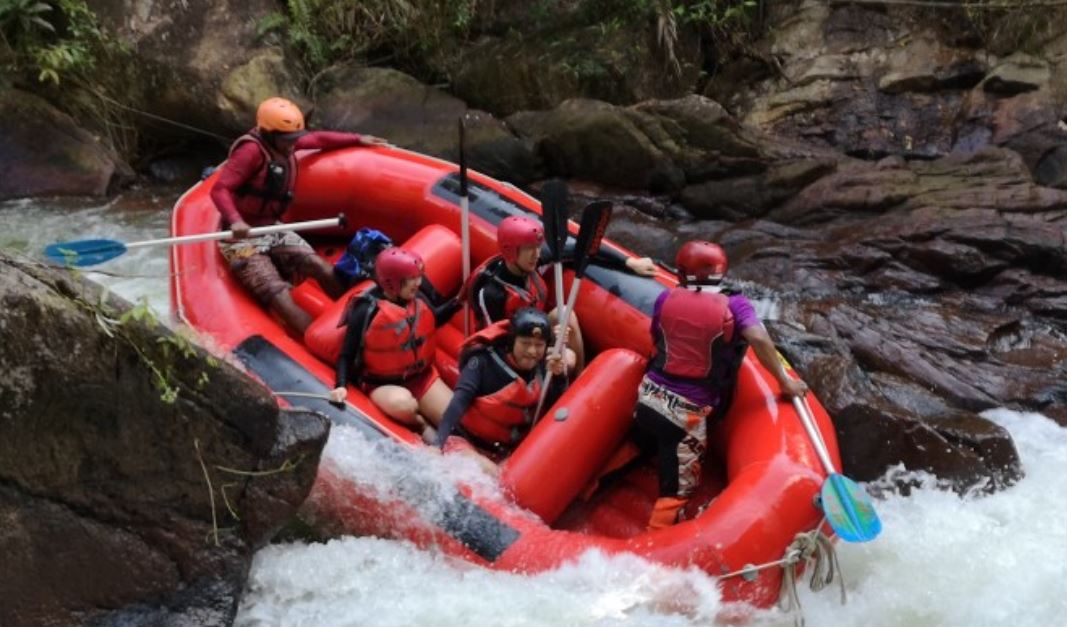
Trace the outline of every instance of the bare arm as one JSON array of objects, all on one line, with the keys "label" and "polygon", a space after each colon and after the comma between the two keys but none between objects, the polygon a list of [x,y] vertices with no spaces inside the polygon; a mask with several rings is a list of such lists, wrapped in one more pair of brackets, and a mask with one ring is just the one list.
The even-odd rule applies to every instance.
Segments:
[{"label": "bare arm", "polygon": [[783,394],[791,396],[803,396],[808,390],[808,386],[801,380],[790,377],[779,359],[776,347],[762,324],[744,329],[741,334],[752,348],[759,361],[777,380]]}]

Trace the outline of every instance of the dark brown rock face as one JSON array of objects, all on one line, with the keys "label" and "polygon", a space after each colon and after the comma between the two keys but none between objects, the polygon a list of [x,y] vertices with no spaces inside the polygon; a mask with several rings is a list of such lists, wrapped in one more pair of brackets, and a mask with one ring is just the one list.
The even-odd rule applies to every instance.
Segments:
[{"label": "dark brown rock face", "polygon": [[228,364],[216,362],[184,340],[130,312],[130,307],[66,271],[43,268],[31,262],[0,254],[0,367],[6,375],[0,385],[0,519],[6,521],[0,534],[0,625],[135,624],[228,625],[232,620],[253,552],[293,516],[310,488],[329,429],[325,419],[315,414],[280,411],[266,391]]},{"label": "dark brown rock face", "polygon": [[78,127],[75,121],[40,98],[20,90],[0,87],[0,170],[0,200],[23,197],[58,195],[102,195],[132,177],[132,170],[109,148],[90,133]]}]

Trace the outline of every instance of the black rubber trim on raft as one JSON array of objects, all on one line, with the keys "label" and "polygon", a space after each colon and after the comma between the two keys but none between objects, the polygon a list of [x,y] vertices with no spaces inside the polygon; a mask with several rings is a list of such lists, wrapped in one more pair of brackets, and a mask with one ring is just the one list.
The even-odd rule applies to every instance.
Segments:
[{"label": "black rubber trim on raft", "polygon": [[[442,498],[438,494],[434,500],[440,502],[441,508],[434,508],[433,522],[446,533],[489,562],[493,562],[519,538],[520,533],[457,491]],[[272,390],[327,395],[330,389],[300,364],[264,337],[255,335],[242,342],[233,352],[243,364]],[[287,399],[289,403],[317,411],[328,417],[333,424],[355,427],[371,442],[392,439],[367,416],[352,405],[342,409],[320,399],[300,397]],[[425,499],[434,497],[439,488],[407,475],[396,492],[408,496],[408,501],[417,506]]]},{"label": "black rubber trim on raft", "polygon": [[[625,270],[625,255],[603,244],[586,269],[586,278],[651,317],[655,300],[666,288],[654,279],[633,274]],[[522,207],[518,202],[476,182],[469,182],[468,201],[471,213],[495,225],[508,216],[528,216],[541,220],[539,215]],[[451,173],[440,180],[431,190],[434,195],[458,206],[460,202],[460,185],[458,173]],[[575,237],[569,234],[564,249],[573,250]]]}]

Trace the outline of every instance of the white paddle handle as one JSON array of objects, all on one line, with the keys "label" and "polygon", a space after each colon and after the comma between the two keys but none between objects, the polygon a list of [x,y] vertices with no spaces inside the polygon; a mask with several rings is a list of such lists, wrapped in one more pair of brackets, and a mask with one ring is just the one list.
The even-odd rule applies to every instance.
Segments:
[{"label": "white paddle handle", "polygon": [[815,424],[813,416],[810,411],[805,398],[794,396],[792,399],[794,407],[800,419],[809,438],[812,442],[816,452],[825,470],[828,475],[835,474],[836,470],[831,460],[822,437]]},{"label": "white paddle handle", "polygon": [[[281,232],[309,230],[339,226],[343,224],[344,218],[339,216],[334,218],[280,224],[249,229],[249,237],[264,235]],[[217,232],[141,241],[125,244],[127,249],[164,245],[176,245],[233,238],[233,230]]]},{"label": "white paddle handle", "polygon": [[[557,320],[557,325],[560,326],[561,330],[557,337],[552,351],[562,359],[562,352],[565,345],[565,339],[570,316],[574,308],[579,286],[582,279],[575,275],[563,312]],[[547,392],[553,376],[552,370],[547,370],[544,382],[537,407],[534,416],[534,421],[538,420],[545,401],[547,396]]]},{"label": "white paddle handle", "polygon": [[[470,230],[469,201],[468,196],[463,195],[460,202],[461,208],[461,238],[462,260],[462,284],[466,285],[471,273],[470,244]],[[470,306],[468,301],[464,299],[463,308],[463,334],[466,339],[470,334]]]}]

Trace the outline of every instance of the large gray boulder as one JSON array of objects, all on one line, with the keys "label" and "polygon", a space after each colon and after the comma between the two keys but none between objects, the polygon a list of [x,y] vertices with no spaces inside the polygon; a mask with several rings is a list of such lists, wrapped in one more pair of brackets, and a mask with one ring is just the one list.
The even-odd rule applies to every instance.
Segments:
[{"label": "large gray boulder", "polygon": [[329,426],[321,415],[280,410],[266,390],[227,363],[216,361],[179,335],[151,322],[144,308],[133,308],[72,273],[0,253],[0,382],[0,572],[0,624],[11,626],[86,624],[230,625],[255,549],[268,541],[293,515],[310,490]]},{"label": "large gray boulder", "polygon": [[57,195],[76,195],[97,196],[104,195],[132,177],[132,170],[116,153],[97,137],[82,128],[70,117],[39,97],[16,89],[0,87],[0,171],[0,200],[12,198]]},{"label": "large gray boulder", "polygon": [[470,110],[464,102],[397,70],[365,67],[349,63],[328,71],[316,81],[314,123],[321,127],[378,135],[401,147],[453,161],[458,160],[458,121],[465,119],[468,164],[474,169],[520,185],[542,177],[545,173],[541,160],[534,150],[534,141],[518,137],[505,123],[482,111]]},{"label": "large gray boulder", "polygon": [[[183,0],[179,2],[142,2],[138,0],[89,0],[88,5],[99,17],[104,28],[130,49],[136,61],[137,97],[147,112],[228,136],[252,127],[256,105],[266,97],[280,95],[307,104],[302,98],[304,80],[298,62],[285,56],[282,50],[263,43],[257,31],[263,19],[281,7],[271,0],[225,0],[218,2],[206,0]],[[168,128],[154,126],[153,134],[165,134]]]},{"label": "large gray boulder", "polygon": [[472,106],[503,117],[524,110],[549,110],[570,99],[591,99],[626,105],[646,100],[676,98],[693,92],[700,77],[702,54],[696,33],[681,27],[669,52],[660,42],[653,20],[637,21],[628,25],[604,19],[592,25],[571,25],[566,17],[558,16],[554,32],[531,32],[527,15],[527,25],[510,28],[501,35],[484,37],[462,55],[453,74],[453,91]]}]

